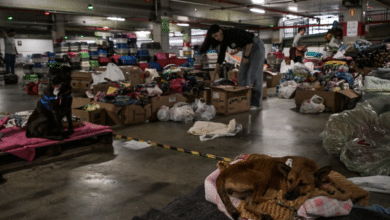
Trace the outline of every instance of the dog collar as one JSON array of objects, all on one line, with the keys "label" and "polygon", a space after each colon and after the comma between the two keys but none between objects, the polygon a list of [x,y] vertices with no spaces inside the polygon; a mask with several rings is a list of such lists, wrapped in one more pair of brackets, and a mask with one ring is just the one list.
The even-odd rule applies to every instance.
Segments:
[{"label": "dog collar", "polygon": [[290,167],[292,168],[293,159],[292,158],[288,158],[285,164]]}]

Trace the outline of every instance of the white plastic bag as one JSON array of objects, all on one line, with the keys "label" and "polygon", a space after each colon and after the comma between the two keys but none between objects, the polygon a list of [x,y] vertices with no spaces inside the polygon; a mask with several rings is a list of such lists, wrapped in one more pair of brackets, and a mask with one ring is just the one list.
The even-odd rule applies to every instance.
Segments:
[{"label": "white plastic bag", "polygon": [[150,82],[154,80],[154,78],[159,77],[159,75],[156,69],[153,69],[145,68],[145,72],[149,72],[150,74],[151,75],[147,78],[145,80],[146,83]]},{"label": "white plastic bag", "polygon": [[284,59],[281,64],[280,71],[280,73],[284,73],[288,72],[289,69],[293,69],[294,63],[294,61],[292,60],[290,61],[290,65],[287,65]]},{"label": "white plastic bag", "polygon": [[100,74],[96,74],[92,73],[93,83],[92,85],[96,85],[100,83],[106,82],[107,81],[103,78],[107,78],[111,80],[112,81],[117,81],[126,80],[122,71],[118,66],[113,63],[109,63],[108,62],[106,71]]},{"label": "white plastic bag", "polygon": [[278,94],[279,98],[282,98],[289,99],[296,89],[297,87],[297,83],[295,81],[291,80],[292,81],[287,81],[281,84],[280,85]]},{"label": "white plastic bag", "polygon": [[212,105],[207,105],[204,101],[203,103],[200,99],[196,99],[195,102],[196,107],[195,116],[195,120],[202,121],[208,121],[212,120],[215,116],[216,114],[216,110],[214,106]]},{"label": "white plastic bag", "polygon": [[195,116],[195,114],[190,105],[183,105],[185,106],[177,107],[172,107],[169,111],[170,116],[170,120],[179,122],[183,122],[188,123],[192,122]]},{"label": "white plastic bag", "polygon": [[301,106],[300,111],[302,113],[320,113],[324,111],[325,109],[324,101],[323,98],[317,95],[314,95],[311,99],[305,100],[304,101]]},{"label": "white plastic bag", "polygon": [[158,111],[157,115],[159,120],[162,121],[169,121],[170,118],[169,107],[168,107],[164,105],[163,106],[162,105]]}]

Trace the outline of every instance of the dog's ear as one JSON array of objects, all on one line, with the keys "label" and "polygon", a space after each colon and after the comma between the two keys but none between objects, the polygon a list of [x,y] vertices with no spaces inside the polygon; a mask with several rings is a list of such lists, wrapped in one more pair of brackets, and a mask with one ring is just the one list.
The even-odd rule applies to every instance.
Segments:
[{"label": "dog's ear", "polygon": [[279,171],[286,177],[287,177],[289,172],[291,171],[291,167],[290,167],[285,164],[281,162],[277,162],[276,165]]},{"label": "dog's ear", "polygon": [[330,166],[326,166],[319,169],[319,170],[314,173],[314,176],[317,183],[321,183],[325,181],[326,179],[326,178],[332,170],[332,167]]}]

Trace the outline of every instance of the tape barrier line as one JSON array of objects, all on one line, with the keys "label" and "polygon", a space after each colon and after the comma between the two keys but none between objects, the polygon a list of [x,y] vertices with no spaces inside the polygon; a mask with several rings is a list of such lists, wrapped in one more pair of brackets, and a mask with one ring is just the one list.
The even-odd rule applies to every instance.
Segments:
[{"label": "tape barrier line", "polygon": [[174,147],[167,145],[159,144],[155,142],[146,141],[130,137],[128,137],[120,135],[115,135],[114,133],[114,137],[117,139],[122,140],[122,139],[127,140],[132,140],[141,142],[148,143],[153,146],[162,148],[166,150],[172,150],[176,151],[180,153],[185,153],[190,154],[194,156],[207,158],[220,161],[232,162],[232,159],[224,157],[214,155],[210,154],[202,153],[203,152],[194,151],[182,148]]},{"label": "tape barrier line", "polygon": [[[232,159],[228,158],[200,152],[196,151],[189,150],[187,149],[174,147],[166,145],[160,144],[153,142],[143,140],[125,136],[114,134],[112,135],[117,139],[124,139],[128,141],[133,141],[131,140],[137,141],[143,143],[148,143],[156,147],[160,147],[167,150],[174,150],[180,153],[185,153],[190,154],[194,156],[207,158],[220,161],[232,162]],[[0,112],[0,114],[6,115],[10,115],[10,113],[4,112]]]}]

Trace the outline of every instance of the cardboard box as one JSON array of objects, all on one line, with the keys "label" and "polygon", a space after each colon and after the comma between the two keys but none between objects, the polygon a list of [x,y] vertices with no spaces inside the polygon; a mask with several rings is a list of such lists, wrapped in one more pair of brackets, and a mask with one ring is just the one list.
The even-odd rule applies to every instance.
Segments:
[{"label": "cardboard box", "polygon": [[282,77],[282,74],[280,74],[273,72],[268,71],[264,71],[263,79],[267,82],[267,87],[269,88],[273,88],[280,84],[279,83]]},{"label": "cardboard box", "polygon": [[99,104],[102,109],[105,109],[106,115],[106,125],[125,125],[123,120],[119,117],[119,113],[122,109],[124,107],[115,106],[114,104],[110,103],[104,103],[96,101],[93,101],[93,103],[95,103]]},{"label": "cardboard box", "polygon": [[108,88],[111,87],[115,87],[115,84],[111,82],[106,82],[108,83],[101,83],[93,86],[93,94],[97,95],[96,94],[100,91],[101,92],[105,92],[107,93]]},{"label": "cardboard box", "polygon": [[126,82],[127,81],[130,81],[132,85],[137,85],[145,83],[141,75],[142,73],[142,69],[137,66],[120,66],[119,68],[121,69],[125,77]]},{"label": "cardboard box", "polygon": [[230,80],[234,79],[235,77],[237,80],[238,76],[238,70],[232,70],[228,71],[227,75],[227,79]]},{"label": "cardboard box", "polygon": [[93,71],[88,71],[76,70],[78,71],[73,71],[71,75],[72,79],[72,80],[87,81],[92,81],[93,79],[92,80],[92,75]]},{"label": "cardboard box", "polygon": [[267,82],[264,82],[263,84],[263,88],[262,97],[263,99],[267,98]]},{"label": "cardboard box", "polygon": [[157,120],[157,113],[161,106],[165,105],[166,106],[172,108],[175,103],[180,102],[184,102],[191,103],[195,101],[194,98],[186,97],[181,94],[173,94],[173,95],[158,97],[154,97],[150,99],[150,102],[152,106],[151,119],[152,120]]},{"label": "cardboard box", "polygon": [[72,80],[71,83],[72,89],[77,90],[89,90],[92,84],[92,80],[86,80],[88,81],[82,80]]},{"label": "cardboard box", "polygon": [[241,87],[227,87],[222,86],[218,87],[211,87],[212,101],[212,105],[216,108],[216,112],[220,114],[229,115],[249,111],[250,107],[251,88]]},{"label": "cardboard box", "polygon": [[207,103],[205,104],[211,105],[211,89],[205,89],[207,90],[203,90],[199,91],[199,94],[197,98],[199,99],[203,99],[202,101]]},{"label": "cardboard box", "polygon": [[360,97],[352,90],[350,89],[347,90],[342,90],[337,92],[327,91],[323,91],[301,90],[296,90],[295,93],[295,98],[296,108],[299,110],[304,100],[311,99],[314,95],[318,95],[324,99],[324,105],[328,108],[330,112],[335,113],[343,111],[345,107],[345,104],[348,98],[352,99]]},{"label": "cardboard box", "polygon": [[106,124],[106,117],[105,111],[104,109],[100,109],[93,111],[88,111],[82,110],[82,107],[88,104],[92,104],[91,99],[87,98],[74,97],[73,99],[72,106],[72,114],[82,119],[83,121],[88,122],[95,124],[104,125]]},{"label": "cardboard box", "polygon": [[151,110],[152,110],[151,106],[153,106],[150,104],[148,104],[143,107],[139,105],[128,105],[124,107],[123,108],[121,112],[121,118],[123,121],[125,125],[140,123],[142,123],[150,119],[151,115]]}]

